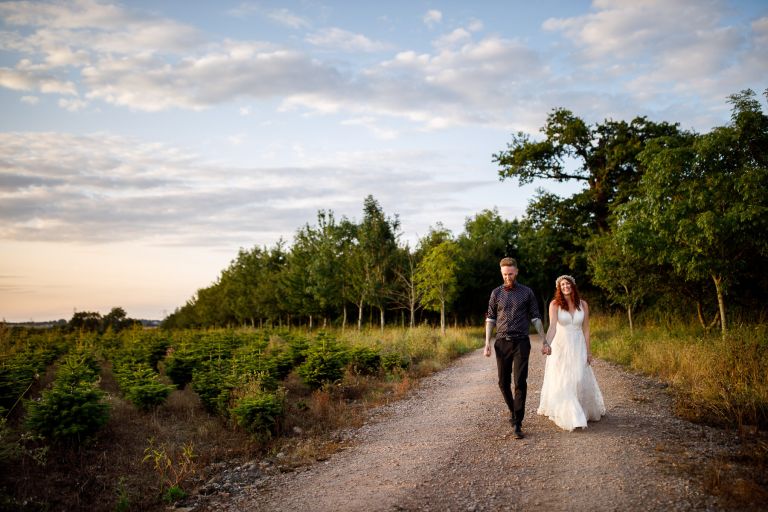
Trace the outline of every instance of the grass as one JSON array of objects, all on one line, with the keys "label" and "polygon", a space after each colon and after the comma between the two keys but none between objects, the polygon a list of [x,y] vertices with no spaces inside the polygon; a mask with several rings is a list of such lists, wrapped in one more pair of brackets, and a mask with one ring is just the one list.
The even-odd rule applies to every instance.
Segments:
[{"label": "grass", "polygon": [[694,421],[720,426],[751,429],[768,427],[768,325],[739,326],[731,330],[724,340],[719,333],[704,333],[699,327],[680,324],[667,326],[653,325],[641,326],[632,334],[621,326],[620,318],[596,316],[591,323],[593,352],[599,357],[616,362],[640,372],[658,377],[670,384],[678,395],[677,406],[681,416]]},{"label": "grass", "polygon": [[591,321],[592,349],[595,355],[667,382],[674,394],[676,413],[687,420],[735,430],[739,433],[740,446],[734,453],[708,461],[703,468],[695,468],[704,476],[704,488],[710,493],[718,496],[731,506],[739,508],[768,503],[768,438],[765,431],[768,426],[768,324],[741,325],[731,329],[724,339],[719,332],[706,333],[697,325],[688,325],[677,322],[636,326],[634,333],[630,333],[621,317],[596,315]]},{"label": "grass", "polygon": [[[378,348],[381,354],[396,354],[408,365],[370,375],[359,375],[347,368],[341,381],[312,391],[293,371],[280,385],[285,389],[285,412],[277,435],[267,439],[255,439],[231,422],[209,414],[203,409],[199,397],[188,387],[173,391],[165,403],[153,411],[142,412],[120,397],[110,363],[103,361],[100,385],[108,393],[111,409],[109,422],[92,440],[75,447],[48,446],[43,441],[29,438],[24,431],[22,408],[0,426],[0,510],[79,510],[100,511],[123,510],[165,510],[174,488],[191,494],[211,477],[213,468],[255,460],[266,460],[284,472],[326,458],[344,446],[345,440],[334,433],[361,426],[370,408],[401,398],[418,383],[418,379],[443,368],[455,358],[482,345],[482,331],[478,329],[451,329],[444,338],[436,329],[420,327],[412,330],[398,328],[336,331],[330,333],[347,346],[361,345]],[[38,397],[44,386],[40,381],[26,398]],[[185,446],[194,455],[191,459],[183,457]],[[297,330],[296,334],[314,337],[315,333]]]}]

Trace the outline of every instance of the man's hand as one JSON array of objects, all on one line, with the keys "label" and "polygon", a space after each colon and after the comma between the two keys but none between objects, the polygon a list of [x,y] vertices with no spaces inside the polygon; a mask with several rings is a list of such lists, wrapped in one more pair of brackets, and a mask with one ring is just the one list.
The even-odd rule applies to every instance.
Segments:
[{"label": "man's hand", "polygon": [[490,344],[489,342],[486,342],[484,350],[484,353],[485,357],[490,357],[491,353],[491,349]]},{"label": "man's hand", "polygon": [[542,354],[545,355],[551,355],[551,346],[547,344],[543,344],[542,347]]}]

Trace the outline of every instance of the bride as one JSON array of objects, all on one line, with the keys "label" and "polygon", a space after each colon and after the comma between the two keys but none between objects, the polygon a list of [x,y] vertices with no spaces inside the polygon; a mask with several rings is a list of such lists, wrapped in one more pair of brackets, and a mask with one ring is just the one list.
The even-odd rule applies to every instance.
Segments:
[{"label": "bride", "polygon": [[547,416],[561,428],[570,431],[578,427],[587,428],[587,421],[598,421],[606,412],[602,395],[591,367],[592,357],[590,351],[589,320],[589,311],[587,302],[580,299],[578,289],[574,278],[567,275],[557,277],[555,295],[549,307],[549,318],[550,324],[546,337],[547,342],[551,345],[551,355],[547,358],[538,414]]}]

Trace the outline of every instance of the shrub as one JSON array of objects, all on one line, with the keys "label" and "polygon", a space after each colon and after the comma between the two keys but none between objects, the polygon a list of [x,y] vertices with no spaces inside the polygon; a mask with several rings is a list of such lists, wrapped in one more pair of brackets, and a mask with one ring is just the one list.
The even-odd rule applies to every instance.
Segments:
[{"label": "shrub", "polygon": [[316,344],[308,349],[306,359],[298,368],[297,372],[304,382],[312,389],[317,389],[321,387],[326,383],[334,383],[340,381],[344,374],[344,368],[348,360],[348,354],[344,347],[340,346],[334,339],[322,334],[318,338]]},{"label": "shrub", "polygon": [[265,391],[257,391],[239,399],[231,410],[231,414],[239,425],[249,432],[261,438],[268,437],[275,433],[284,411],[284,400],[282,394]]},{"label": "shrub", "polygon": [[92,383],[82,381],[74,385],[55,382],[52,388],[43,392],[39,400],[27,402],[27,426],[31,431],[53,441],[69,442],[80,441],[94,434],[108,421],[109,407],[103,400],[105,394]]},{"label": "shrub", "polygon": [[146,364],[139,364],[129,377],[128,381],[123,390],[125,397],[139,409],[145,411],[149,410],[163,404],[174,387],[170,385],[164,384],[159,381],[159,375]]},{"label": "shrub", "polygon": [[198,362],[196,357],[192,354],[187,352],[174,352],[171,356],[167,357],[164,363],[165,367],[165,374],[177,388],[182,389],[184,386],[192,381],[193,371]]},{"label": "shrub", "polygon": [[381,368],[388,372],[392,372],[398,370],[407,369],[410,365],[408,360],[400,354],[395,352],[392,352],[381,355]]},{"label": "shrub", "polygon": [[4,357],[0,359],[0,406],[11,410],[17,402],[26,392],[34,381],[38,373],[41,369],[39,364],[34,357],[29,357],[29,354],[19,353],[9,357]]},{"label": "shrub", "polygon": [[226,405],[229,401],[230,394],[233,387],[227,377],[231,370],[231,365],[230,361],[223,359],[215,359],[213,360],[203,361],[193,372],[191,385],[193,390],[198,394],[203,406],[209,413],[214,414],[221,413],[226,414]]},{"label": "shrub", "polygon": [[365,346],[357,346],[350,349],[349,354],[349,366],[352,371],[360,375],[373,375],[380,371],[382,359],[381,355],[377,349]]}]

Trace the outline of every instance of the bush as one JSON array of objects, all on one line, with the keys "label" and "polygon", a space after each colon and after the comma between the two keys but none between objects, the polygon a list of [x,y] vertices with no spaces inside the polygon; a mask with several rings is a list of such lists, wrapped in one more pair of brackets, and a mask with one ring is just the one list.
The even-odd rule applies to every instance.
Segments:
[{"label": "bush", "polygon": [[284,411],[284,401],[281,394],[264,391],[258,391],[239,399],[231,410],[231,414],[239,425],[249,432],[261,438],[268,437],[275,433]]},{"label": "bush", "polygon": [[348,360],[348,354],[344,347],[340,346],[334,339],[322,334],[318,336],[316,344],[308,349],[306,359],[298,368],[297,372],[304,382],[312,389],[317,389],[321,387],[326,383],[334,383],[340,381],[344,374],[344,368]]},{"label": "bush", "polygon": [[181,389],[186,385],[192,381],[193,370],[198,362],[192,353],[175,352],[164,361],[165,370],[165,374],[177,388]]},{"label": "bush", "polygon": [[349,350],[349,366],[352,371],[360,375],[374,375],[380,370],[381,366],[382,358],[378,350],[374,348],[363,346],[356,346]]},{"label": "bush", "polygon": [[33,432],[53,441],[70,442],[81,441],[97,432],[108,420],[109,406],[103,401],[105,394],[92,383],[82,381],[74,385],[70,385],[55,381],[53,388],[43,392],[40,400],[27,402],[27,427]]},{"label": "bush", "polygon": [[400,354],[395,352],[390,352],[381,356],[381,368],[388,372],[394,372],[392,371],[407,369],[410,365],[408,360]]},{"label": "bush", "polygon": [[128,400],[141,410],[146,411],[163,404],[174,387],[170,385],[164,384],[159,381],[159,375],[146,364],[139,364],[137,368],[130,374],[124,387],[123,392],[127,400]]},{"label": "bush", "polygon": [[211,414],[226,413],[226,405],[229,401],[230,394],[233,387],[227,378],[231,371],[231,365],[230,361],[222,359],[215,359],[202,362],[199,367],[194,370],[191,384],[192,388],[198,395],[204,408]]}]

